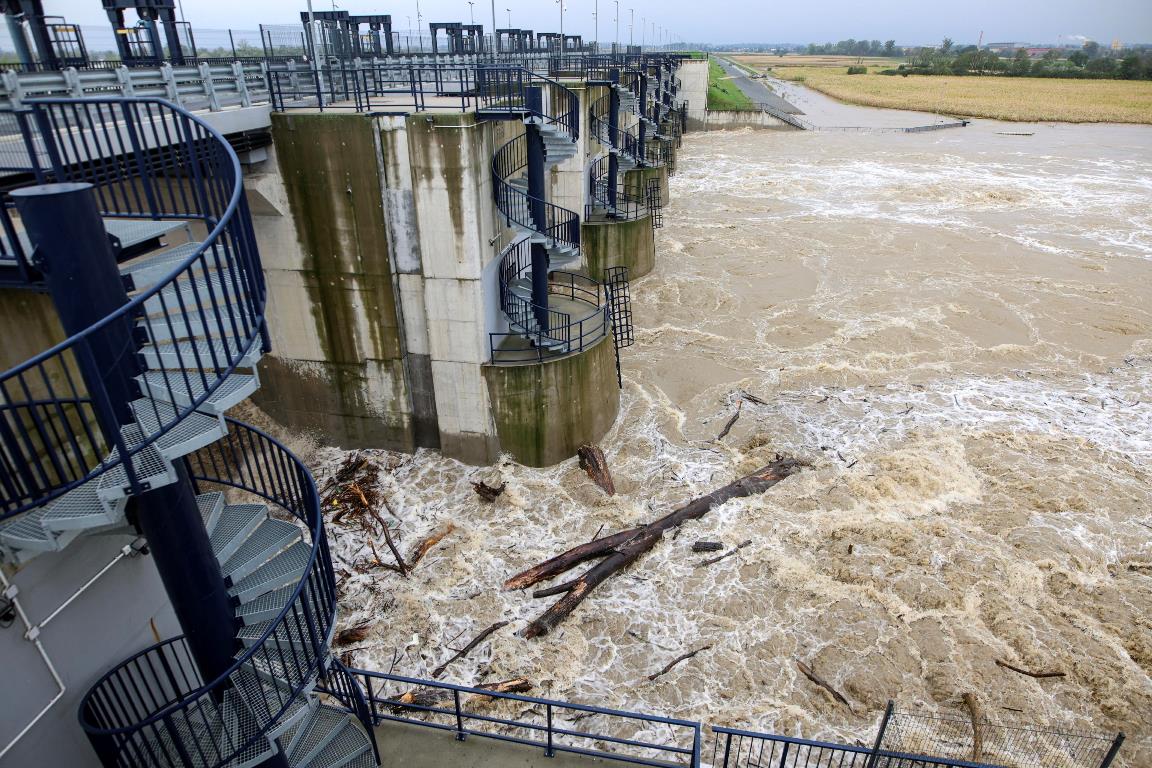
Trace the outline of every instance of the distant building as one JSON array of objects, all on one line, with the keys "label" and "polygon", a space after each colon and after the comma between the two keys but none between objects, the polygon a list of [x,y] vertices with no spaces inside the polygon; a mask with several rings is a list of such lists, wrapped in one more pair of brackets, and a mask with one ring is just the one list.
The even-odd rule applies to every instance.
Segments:
[{"label": "distant building", "polygon": [[1022,42],[999,42],[997,43],[989,43],[984,47],[988,50],[999,55],[1013,55],[1017,49],[1026,48],[1031,44]]}]

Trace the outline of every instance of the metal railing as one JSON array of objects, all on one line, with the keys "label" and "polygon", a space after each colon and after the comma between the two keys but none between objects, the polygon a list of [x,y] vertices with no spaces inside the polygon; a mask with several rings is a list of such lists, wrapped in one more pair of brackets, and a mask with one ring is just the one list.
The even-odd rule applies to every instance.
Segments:
[{"label": "metal railing", "polygon": [[[700,723],[546,699],[357,669],[352,672],[366,691],[373,723],[398,722],[454,733],[458,740],[477,737],[541,748],[547,756],[566,753],[643,766],[685,766],[692,768],[700,766],[702,737]],[[485,709],[485,704],[494,701],[516,703],[517,715],[501,716]],[[635,735],[637,731],[658,729],[668,733],[667,741]],[[420,690],[424,703],[406,702],[400,698],[414,689]]]},{"label": "metal railing", "polygon": [[[308,468],[279,442],[255,428],[228,418],[229,436],[185,459],[198,493],[220,489],[236,489],[272,504],[306,530],[311,548],[307,565],[289,600],[259,639],[237,657],[233,665],[215,680],[202,681],[182,637],[168,640],[140,652],[101,677],[81,703],[81,724],[105,765],[220,767],[267,740],[266,733],[295,702],[302,700],[327,661],[336,608],[336,588],[316,487]],[[246,707],[252,718],[244,729],[230,731],[222,726],[222,708],[229,700]],[[263,675],[275,675],[276,684],[260,683]]]},{"label": "metal railing", "polygon": [[639,139],[635,134],[618,126],[613,129],[608,118],[611,94],[607,94],[592,104],[589,109],[589,130],[599,143],[629,157],[637,166],[643,162],[641,155]]},{"label": "metal railing", "polygon": [[[171,103],[152,99],[37,100],[26,115],[45,153],[28,152],[29,165],[39,180],[92,183],[103,216],[199,222],[209,233],[190,255],[175,264],[154,284],[99,322],[0,376],[0,452],[7,475],[0,499],[0,520],[33,509],[116,467],[123,467],[125,484],[134,494],[144,490],[133,459],[207,401],[231,373],[258,348],[268,350],[264,318],[266,288],[246,203],[238,159],[223,137],[192,115]],[[162,376],[166,387],[199,392],[188,404],[179,406],[148,399],[145,404],[155,423],[151,432],[126,439],[124,430],[107,441],[94,424],[124,423],[112,406],[108,393],[131,385],[125,380],[143,372],[132,364],[114,372],[96,370],[94,349],[133,332],[141,345],[166,346]],[[182,345],[169,343],[197,327],[202,343]],[[82,382],[99,383],[90,390]]]},{"label": "metal railing", "polygon": [[[492,167],[494,193],[497,210],[504,216],[506,224],[541,234],[557,245],[578,248],[580,243],[580,221],[577,213],[552,203],[543,198],[532,195],[525,189],[512,185],[509,181],[527,168],[527,137],[521,134],[504,145],[493,156]],[[542,206],[545,218],[544,222],[538,222],[532,214],[533,206]]]},{"label": "metal railing", "polygon": [[[549,272],[548,294],[589,305],[591,310],[578,317],[533,303],[530,299],[516,295],[511,288],[512,283],[532,276],[531,241],[526,238],[510,246],[503,255],[499,267],[499,284],[501,308],[515,332],[509,333],[490,333],[490,359],[493,364],[515,364],[555,359],[583,352],[605,336],[609,327],[609,309],[600,283],[583,275],[561,271]],[[524,339],[530,346],[507,345],[508,339]]]},{"label": "metal railing", "polygon": [[644,199],[626,192],[622,185],[618,183],[614,203],[609,192],[608,159],[605,155],[593,161],[589,167],[589,201],[585,209],[585,218],[589,219],[597,215],[612,219],[624,221],[632,221],[648,214],[648,207]]},{"label": "metal railing", "polygon": [[460,65],[365,62],[357,60],[317,68],[294,62],[268,70],[268,86],[274,111],[298,109],[345,110],[363,112],[454,110],[463,112],[472,109],[477,103],[477,70],[475,66]]},{"label": "metal railing", "polygon": [[[483,111],[516,114],[525,114],[561,128],[574,142],[578,140],[580,133],[579,97],[572,90],[555,80],[528,69],[515,67],[481,65],[477,69],[478,108]],[[542,109],[538,110],[529,105],[528,88],[544,87],[551,97],[545,96]]]}]

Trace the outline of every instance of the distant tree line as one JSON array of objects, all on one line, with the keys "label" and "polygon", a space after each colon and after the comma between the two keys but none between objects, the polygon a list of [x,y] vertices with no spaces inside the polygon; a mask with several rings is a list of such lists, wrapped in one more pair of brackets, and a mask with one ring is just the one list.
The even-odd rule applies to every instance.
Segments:
[{"label": "distant tree line", "polygon": [[910,49],[905,52],[909,62],[893,70],[886,70],[884,74],[967,75],[992,75],[1042,77],[1137,80],[1152,79],[1152,51],[1131,49],[1119,51],[1101,48],[1097,42],[1089,41],[1079,50],[1050,49],[1039,58],[1033,59],[1027,49],[1021,48],[1008,58],[988,49],[980,49],[973,45],[958,47],[947,37],[939,46]]},{"label": "distant tree line", "polygon": [[837,43],[809,44],[806,53],[810,55],[833,55],[887,57],[901,57],[905,55],[904,48],[896,45],[895,40],[890,40],[883,42],[876,40],[862,40],[848,39]]}]

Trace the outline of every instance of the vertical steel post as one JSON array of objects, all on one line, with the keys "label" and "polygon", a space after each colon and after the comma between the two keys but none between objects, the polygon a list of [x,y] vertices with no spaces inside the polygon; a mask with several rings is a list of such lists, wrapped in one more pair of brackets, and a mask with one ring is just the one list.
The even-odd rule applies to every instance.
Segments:
[{"label": "vertical steel post", "polygon": [[35,60],[27,43],[22,23],[13,15],[5,14],[6,23],[10,38],[12,41],[18,58],[21,64],[31,67],[35,64]]},{"label": "vertical steel post", "polygon": [[640,71],[639,99],[640,111],[640,117],[638,131],[638,159],[641,166],[646,166],[646,153],[647,131],[646,119],[648,116],[647,105],[648,77],[646,67],[642,67]]},{"label": "vertical steel post", "polygon": [[[528,200],[529,211],[536,230],[544,231],[547,227],[547,212],[545,182],[545,148],[539,122],[543,113],[543,89],[539,86],[524,86],[525,105],[533,121],[526,125]],[[548,313],[548,255],[545,245],[534,240],[531,245],[532,277],[532,299],[534,315],[541,332],[545,333],[549,330]]]},{"label": "vertical steel post", "polygon": [[877,736],[874,743],[872,751],[866,764],[866,768],[875,768],[885,733],[894,710],[894,702],[889,700],[886,707]]},{"label": "vertical steel post", "polygon": [[1123,732],[1119,732],[1115,738],[1108,752],[1101,763],[1100,768],[1109,768],[1115,758],[1125,739],[1125,735]]}]

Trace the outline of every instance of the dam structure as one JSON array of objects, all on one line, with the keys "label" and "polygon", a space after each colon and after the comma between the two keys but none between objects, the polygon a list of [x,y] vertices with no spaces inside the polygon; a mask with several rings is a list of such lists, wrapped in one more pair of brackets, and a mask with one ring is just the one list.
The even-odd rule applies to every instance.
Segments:
[{"label": "dam structure", "polygon": [[[258,60],[198,61],[167,1],[104,4],[117,31],[128,8],[141,18],[123,38],[117,67],[91,60],[81,40],[33,0],[6,5],[7,20],[26,42],[0,93],[5,204],[0,211],[0,308],[5,325],[0,395],[0,656],[9,678],[0,696],[0,766],[355,768],[468,765],[825,766],[971,766],[965,760],[912,753],[885,740],[916,718],[889,706],[868,746],[827,743],[600,707],[346,666],[333,650],[340,596],[313,471],[277,438],[228,414],[250,398],[292,433],[312,433],[331,444],[409,451],[427,447],[480,466],[506,455],[534,467],[557,464],[606,434],[616,417],[631,328],[630,283],[657,263],[654,241],[692,94],[706,91],[707,59],[675,51],[600,46],[573,35],[433,22],[430,51],[400,51],[388,16],[358,17],[339,11],[301,15],[300,50],[284,51],[273,34]],[[1118,738],[1091,765],[1108,766],[1121,744]]]}]

